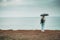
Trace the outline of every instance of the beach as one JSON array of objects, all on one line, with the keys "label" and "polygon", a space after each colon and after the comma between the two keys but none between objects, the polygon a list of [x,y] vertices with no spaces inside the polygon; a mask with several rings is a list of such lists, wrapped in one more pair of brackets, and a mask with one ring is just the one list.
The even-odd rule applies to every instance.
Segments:
[{"label": "beach", "polygon": [[60,40],[60,30],[45,30],[45,32],[41,32],[41,30],[0,30],[0,40]]}]

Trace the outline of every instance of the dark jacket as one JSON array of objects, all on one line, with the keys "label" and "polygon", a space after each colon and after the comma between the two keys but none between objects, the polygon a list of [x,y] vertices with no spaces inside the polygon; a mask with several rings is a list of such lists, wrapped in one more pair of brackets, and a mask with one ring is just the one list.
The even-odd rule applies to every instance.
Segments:
[{"label": "dark jacket", "polygon": [[45,20],[43,19],[41,19],[41,23],[45,23]]}]

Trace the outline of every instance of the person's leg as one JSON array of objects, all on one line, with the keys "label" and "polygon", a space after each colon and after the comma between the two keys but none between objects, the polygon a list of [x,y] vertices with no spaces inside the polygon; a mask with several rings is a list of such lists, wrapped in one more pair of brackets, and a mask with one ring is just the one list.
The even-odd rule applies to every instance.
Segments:
[{"label": "person's leg", "polygon": [[42,23],[41,26],[41,28],[42,26],[41,31],[44,32],[44,23]]}]

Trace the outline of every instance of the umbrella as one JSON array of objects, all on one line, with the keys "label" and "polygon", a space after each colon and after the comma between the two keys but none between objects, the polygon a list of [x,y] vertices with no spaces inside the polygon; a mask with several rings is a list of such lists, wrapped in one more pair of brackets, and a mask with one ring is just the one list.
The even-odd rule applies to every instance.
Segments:
[{"label": "umbrella", "polygon": [[48,16],[48,14],[42,14],[39,16]]}]

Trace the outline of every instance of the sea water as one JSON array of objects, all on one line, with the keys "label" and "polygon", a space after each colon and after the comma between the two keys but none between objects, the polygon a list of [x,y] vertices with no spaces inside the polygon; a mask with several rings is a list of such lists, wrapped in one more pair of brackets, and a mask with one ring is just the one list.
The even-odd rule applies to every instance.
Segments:
[{"label": "sea water", "polygon": [[[10,30],[8,29],[17,30],[40,30],[41,28],[41,24],[40,23],[41,17],[0,17],[0,29],[5,30]],[[45,17],[45,24],[44,29],[47,30],[60,30],[60,17]]]}]

